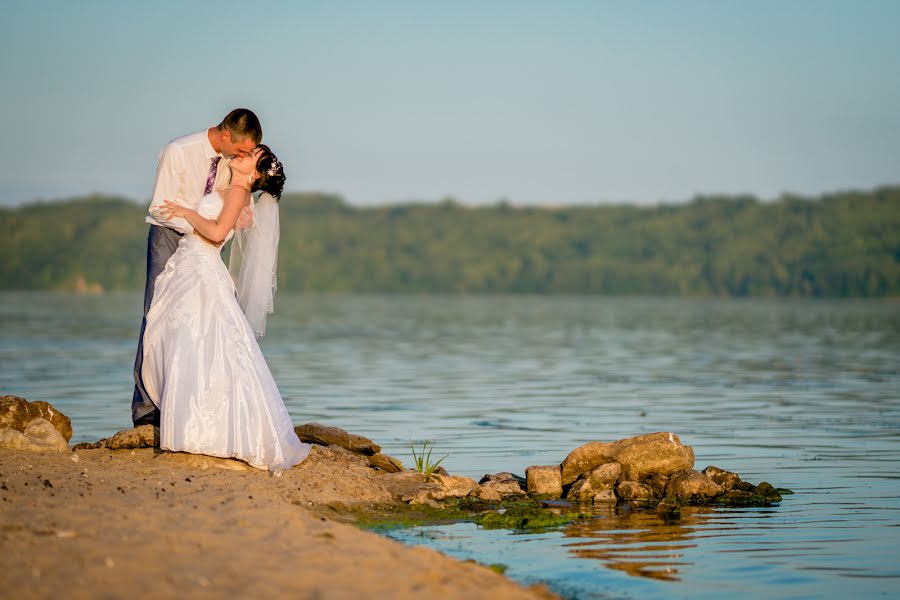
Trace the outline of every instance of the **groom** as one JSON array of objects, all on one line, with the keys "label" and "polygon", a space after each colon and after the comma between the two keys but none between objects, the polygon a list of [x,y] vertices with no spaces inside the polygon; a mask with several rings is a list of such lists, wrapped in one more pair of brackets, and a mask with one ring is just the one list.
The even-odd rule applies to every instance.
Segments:
[{"label": "groom", "polygon": [[[146,220],[150,225],[147,252],[147,271],[144,300],[144,313],[134,367],[135,384],[132,402],[132,419],[135,425],[159,424],[159,413],[146,392],[141,375],[143,359],[143,340],[147,314],[152,302],[156,279],[176,249],[182,236],[192,232],[193,228],[182,218],[166,220],[157,212],[166,199],[194,209],[202,197],[228,183],[229,171],[227,165],[230,158],[248,155],[262,140],[262,128],[256,115],[248,109],[239,108],[230,112],[219,125],[175,139],[165,146],[159,157],[153,194]],[[238,220],[245,223],[251,218],[245,211]]]}]

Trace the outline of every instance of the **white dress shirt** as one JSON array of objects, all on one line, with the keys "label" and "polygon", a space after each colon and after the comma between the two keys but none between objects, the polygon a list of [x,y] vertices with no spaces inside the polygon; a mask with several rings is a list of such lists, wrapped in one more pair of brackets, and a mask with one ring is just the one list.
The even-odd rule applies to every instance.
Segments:
[{"label": "white dress shirt", "polygon": [[208,138],[208,132],[205,130],[177,138],[168,143],[160,153],[158,163],[152,199],[148,211],[147,223],[168,227],[185,234],[193,233],[193,227],[181,216],[166,220],[159,212],[165,199],[195,210],[199,201],[203,197],[213,158],[217,156],[222,157],[218,164],[213,190],[218,190],[228,185],[230,178],[229,160],[215,151]]}]

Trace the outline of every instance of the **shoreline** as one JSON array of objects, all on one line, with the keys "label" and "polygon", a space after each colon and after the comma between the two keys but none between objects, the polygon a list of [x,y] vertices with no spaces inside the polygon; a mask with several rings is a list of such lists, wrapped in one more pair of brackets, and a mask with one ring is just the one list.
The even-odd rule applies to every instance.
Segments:
[{"label": "shoreline", "polygon": [[325,598],[557,598],[542,585],[526,588],[482,565],[453,559],[428,548],[405,545],[347,523],[355,512],[397,503],[372,469],[341,448],[315,446],[308,460],[276,477],[234,461],[144,448],[130,450],[80,449],[74,452],[37,453],[0,449],[0,526],[5,559],[0,581],[1,597],[53,598],[64,595],[70,598],[180,596],[215,598],[226,596]]}]

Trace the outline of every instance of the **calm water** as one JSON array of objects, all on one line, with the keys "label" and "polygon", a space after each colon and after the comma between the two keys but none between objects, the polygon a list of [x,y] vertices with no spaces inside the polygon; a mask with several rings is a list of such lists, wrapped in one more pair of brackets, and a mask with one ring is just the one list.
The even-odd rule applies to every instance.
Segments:
[{"label": "calm water", "polygon": [[[601,512],[591,522],[540,535],[482,530],[467,524],[394,532],[403,541],[426,544],[456,556],[509,565],[508,575],[526,582],[544,581],[568,597],[702,598],[829,598],[900,596],[900,389],[900,303],[888,301],[741,301],[565,297],[306,296],[282,294],[262,345],[295,422],[320,421],[373,437],[391,454],[409,461],[409,441],[431,440],[450,471],[476,477],[503,469],[523,473],[526,465],[558,463],[569,450],[590,439],[609,440],[660,430],[675,431],[694,449],[699,469],[711,464],[734,470],[752,482],[765,480],[796,491],[779,506],[765,509],[700,510],[668,522],[649,512]],[[74,441],[93,440],[130,425],[131,370],[141,302],[137,293],[91,297],[35,293],[0,293],[0,392],[50,401],[73,418]]]}]

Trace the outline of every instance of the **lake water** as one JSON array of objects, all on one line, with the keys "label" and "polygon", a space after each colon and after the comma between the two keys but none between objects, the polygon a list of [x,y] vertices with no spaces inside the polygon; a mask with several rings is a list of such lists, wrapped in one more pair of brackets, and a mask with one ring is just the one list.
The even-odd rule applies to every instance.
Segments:
[{"label": "lake water", "polygon": [[[900,303],[892,301],[730,300],[515,296],[492,297],[279,295],[263,348],[295,422],[320,421],[373,437],[389,453],[410,463],[409,442],[431,441],[450,472],[476,477],[505,469],[521,474],[528,465],[557,463],[573,448],[589,440],[612,440],[653,431],[673,431],[694,448],[698,469],[711,464],[735,471],[753,483],[765,480],[797,492],[772,508],[697,510],[670,521],[646,511],[600,511],[592,521],[541,534],[482,530],[471,524],[419,528],[389,534],[406,542],[427,544],[454,556],[507,565],[507,575],[527,583],[542,581],[569,598],[828,598],[900,596],[900,323]],[[130,425],[131,370],[141,305],[139,294],[108,294],[96,297],[43,293],[5,292],[0,293],[0,392],[49,401],[73,418],[73,442],[98,439]]]}]

